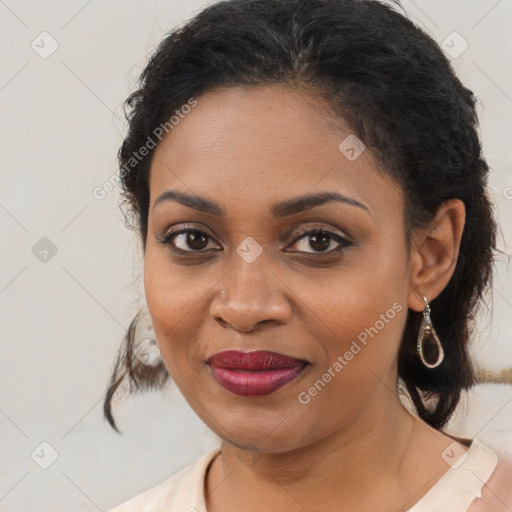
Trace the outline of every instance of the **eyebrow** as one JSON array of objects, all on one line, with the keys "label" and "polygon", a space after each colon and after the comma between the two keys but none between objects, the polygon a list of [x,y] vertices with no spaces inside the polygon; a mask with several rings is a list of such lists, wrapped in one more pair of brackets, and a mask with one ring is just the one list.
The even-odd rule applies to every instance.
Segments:
[{"label": "eyebrow", "polygon": [[[274,217],[281,218],[302,212],[324,204],[330,202],[339,202],[356,207],[370,213],[368,207],[359,201],[349,196],[335,192],[324,192],[320,193],[304,195],[286,200],[275,204],[271,207],[271,211]],[[201,196],[193,195],[173,190],[169,190],[162,193],[154,202],[153,208],[162,203],[170,201],[177,202],[185,206],[210,215],[223,217],[227,214],[220,205],[214,201]]]}]

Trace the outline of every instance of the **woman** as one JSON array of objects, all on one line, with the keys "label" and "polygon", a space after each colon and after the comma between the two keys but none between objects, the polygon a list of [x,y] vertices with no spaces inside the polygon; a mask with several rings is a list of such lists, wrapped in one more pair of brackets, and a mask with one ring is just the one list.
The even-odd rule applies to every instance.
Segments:
[{"label": "woman", "polygon": [[[230,0],[212,5],[163,40],[143,72],[139,89],[129,97],[129,132],[119,152],[124,197],[135,216],[144,251],[145,296],[161,357],[151,364],[138,357],[134,333],[141,318],[135,317],[118,357],[105,403],[105,415],[115,429],[110,400],[125,380],[135,389],[161,388],[170,376],[199,417],[222,439],[222,444],[166,481],[114,509],[118,512],[176,510],[219,512],[276,510],[417,511],[511,510],[512,499],[506,482],[512,473],[506,462],[477,440],[453,438],[442,431],[461,395],[476,380],[466,346],[475,310],[490,280],[496,229],[486,189],[488,167],[480,152],[474,94],[460,83],[438,45],[402,15],[373,0]],[[413,415],[399,401],[398,382],[404,384],[417,412]]]}]

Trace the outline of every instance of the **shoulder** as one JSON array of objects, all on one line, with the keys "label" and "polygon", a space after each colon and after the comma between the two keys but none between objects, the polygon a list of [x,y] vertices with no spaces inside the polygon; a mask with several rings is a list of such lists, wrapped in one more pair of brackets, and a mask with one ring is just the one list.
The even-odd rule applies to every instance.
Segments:
[{"label": "shoulder", "polygon": [[512,453],[498,453],[498,462],[492,474],[482,488],[481,497],[474,500],[467,512],[509,512],[512,508]]},{"label": "shoulder", "polygon": [[194,462],[185,467],[177,473],[155,486],[139,494],[127,501],[108,511],[109,512],[155,512],[165,510],[186,510],[190,509],[199,511],[204,510],[204,477],[208,467],[220,450],[220,445],[205,453]]}]

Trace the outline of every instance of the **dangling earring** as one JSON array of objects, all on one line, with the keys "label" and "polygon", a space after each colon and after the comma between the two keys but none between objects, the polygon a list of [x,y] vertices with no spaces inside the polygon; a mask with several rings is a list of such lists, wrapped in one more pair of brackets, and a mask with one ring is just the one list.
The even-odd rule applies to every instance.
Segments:
[{"label": "dangling earring", "polygon": [[135,328],[133,344],[133,355],[142,362],[145,366],[155,366],[159,363],[160,353],[156,340],[156,336],[154,330],[150,314],[145,302],[138,315],[138,320]]},{"label": "dangling earring", "polygon": [[[422,296],[425,302],[425,307],[423,311],[423,317],[419,331],[417,342],[417,351],[422,362],[427,368],[435,368],[440,365],[444,358],[444,352],[441,343],[433,326],[430,314],[430,309],[428,301],[426,297]],[[424,357],[423,350],[423,343],[426,337],[433,339],[438,349],[438,359],[432,364],[427,362]]]}]

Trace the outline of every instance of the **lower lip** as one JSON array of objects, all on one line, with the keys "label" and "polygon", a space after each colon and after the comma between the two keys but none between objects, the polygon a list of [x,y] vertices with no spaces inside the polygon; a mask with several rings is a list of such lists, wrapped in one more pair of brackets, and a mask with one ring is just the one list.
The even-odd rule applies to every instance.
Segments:
[{"label": "lower lip", "polygon": [[276,391],[291,381],[297,378],[303,371],[305,367],[293,368],[286,368],[268,371],[247,371],[227,369],[221,368],[214,365],[209,365],[212,373],[217,382],[227,390],[235,394],[242,396],[262,396],[270,394]]}]

